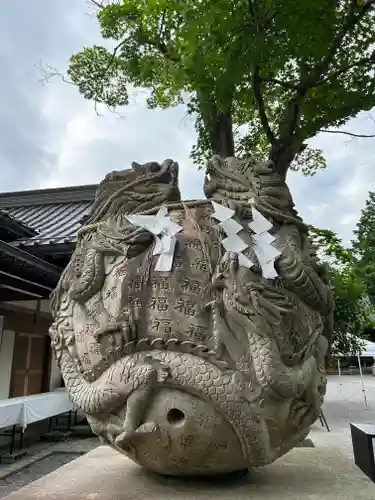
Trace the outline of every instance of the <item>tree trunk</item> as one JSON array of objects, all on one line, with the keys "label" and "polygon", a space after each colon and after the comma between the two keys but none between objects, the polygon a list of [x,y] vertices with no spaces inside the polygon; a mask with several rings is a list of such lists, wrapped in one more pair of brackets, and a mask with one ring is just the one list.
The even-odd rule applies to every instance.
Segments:
[{"label": "tree trunk", "polygon": [[213,154],[219,155],[223,158],[229,157],[233,157],[235,153],[233,131],[231,112],[224,112],[218,111],[216,120],[212,127],[209,131],[209,138],[211,147]]},{"label": "tree trunk", "polygon": [[234,139],[231,109],[232,101],[228,96],[226,105],[219,109],[217,102],[210,93],[202,92],[197,92],[197,96],[199,104],[199,108],[204,126],[207,144],[211,150],[212,154],[218,155],[223,158],[231,157],[235,156]]},{"label": "tree trunk", "polygon": [[280,141],[276,139],[274,144],[271,147],[269,155],[269,159],[273,161],[275,165],[275,169],[278,174],[285,180],[287,175],[288,169],[298,153],[304,149],[303,140],[296,140],[292,141],[290,145],[283,145]]}]

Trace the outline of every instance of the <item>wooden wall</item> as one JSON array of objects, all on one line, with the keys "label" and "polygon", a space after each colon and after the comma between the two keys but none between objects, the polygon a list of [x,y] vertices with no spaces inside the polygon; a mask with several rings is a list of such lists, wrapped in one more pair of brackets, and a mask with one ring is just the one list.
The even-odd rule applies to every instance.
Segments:
[{"label": "wooden wall", "polygon": [[0,306],[0,315],[4,315],[4,330],[9,330],[15,332],[15,336],[11,377],[9,391],[9,397],[16,397],[49,391],[49,382],[51,367],[51,351],[48,330],[53,318],[50,315],[6,304],[6,306]]}]

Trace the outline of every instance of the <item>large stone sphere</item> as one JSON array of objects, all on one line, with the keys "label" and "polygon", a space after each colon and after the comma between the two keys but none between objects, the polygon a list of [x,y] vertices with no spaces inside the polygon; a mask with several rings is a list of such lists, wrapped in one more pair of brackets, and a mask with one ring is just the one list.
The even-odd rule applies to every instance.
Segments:
[{"label": "large stone sphere", "polygon": [[145,415],[145,422],[157,424],[165,435],[164,439],[159,439],[158,434],[149,434],[138,442],[134,441],[136,448],[133,455],[130,451],[130,457],[149,470],[158,473],[169,475],[211,475],[239,471],[247,468],[246,462],[242,455],[240,442],[235,432],[227,420],[218,413],[211,404],[185,392],[167,388],[163,388],[156,394]]}]

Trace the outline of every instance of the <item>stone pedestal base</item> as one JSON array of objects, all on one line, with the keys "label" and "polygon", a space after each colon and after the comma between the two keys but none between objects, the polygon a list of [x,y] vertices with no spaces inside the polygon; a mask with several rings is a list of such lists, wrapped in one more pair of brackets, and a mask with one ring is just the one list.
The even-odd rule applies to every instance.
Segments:
[{"label": "stone pedestal base", "polygon": [[247,475],[236,475],[221,481],[208,482],[177,479],[150,474],[119,453],[105,446],[101,446],[93,451],[73,461],[41,479],[7,496],[4,500],[33,500],[44,498],[51,500],[147,500],[186,500],[192,498],[199,500],[228,500],[304,500],[308,498],[312,500],[368,500],[374,497],[374,486],[349,459],[337,451],[326,448],[297,448],[268,467],[255,470]]}]

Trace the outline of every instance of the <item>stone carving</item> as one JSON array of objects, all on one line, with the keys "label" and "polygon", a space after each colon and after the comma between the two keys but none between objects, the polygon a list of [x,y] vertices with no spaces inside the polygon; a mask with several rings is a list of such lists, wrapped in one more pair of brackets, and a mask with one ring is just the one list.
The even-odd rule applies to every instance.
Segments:
[{"label": "stone carving", "polygon": [[[169,159],[163,163],[133,164],[131,169],[109,174],[99,186],[91,214],[78,233],[76,249],[51,298],[54,320],[50,333],[54,350],[72,401],[85,412],[92,429],[101,439],[146,468],[164,474],[180,475],[221,473],[269,464],[300,442],[308,433],[311,424],[318,418],[326,387],[324,360],[330,340],[333,303],[331,291],[320,272],[306,226],[295,210],[288,187],[273,170],[273,164],[213,157],[207,167],[204,185],[206,200],[180,201],[177,163]],[[158,271],[155,267],[159,254],[153,250],[162,239],[144,227],[132,224],[130,215],[153,215],[164,213],[181,228],[173,237],[173,265],[170,271]],[[272,248],[273,279],[264,279],[259,255],[262,249],[260,234],[266,234],[266,244]],[[244,243],[238,253],[226,252],[222,243],[226,229]],[[221,225],[214,215],[218,205],[234,210],[232,222]],[[254,213],[261,214],[270,223],[266,231],[251,232]],[[234,231],[227,225],[235,223]]]}]

